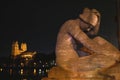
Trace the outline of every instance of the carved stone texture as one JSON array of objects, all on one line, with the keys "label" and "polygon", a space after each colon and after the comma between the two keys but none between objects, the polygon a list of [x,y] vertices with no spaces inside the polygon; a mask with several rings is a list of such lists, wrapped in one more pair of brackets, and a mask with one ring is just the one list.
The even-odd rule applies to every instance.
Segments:
[{"label": "carved stone texture", "polygon": [[[48,74],[48,78],[43,78],[43,80],[116,80],[120,79],[118,76],[118,74],[120,74],[120,72],[118,73],[109,73],[109,69],[111,70],[118,69],[118,65],[120,60],[120,53],[118,49],[106,40],[103,38],[99,36],[96,36],[97,33],[99,28],[100,22],[100,13],[97,11],[98,10],[85,8],[82,14],[80,14],[79,19],[69,20],[67,21],[62,25],[60,30],[58,34],[56,46],[56,60],[57,66],[52,68]],[[82,56],[82,57],[78,55],[78,51],[79,52],[82,51],[88,54],[87,56]],[[79,54],[81,54],[80,52]],[[113,74],[115,75],[112,75]],[[118,79],[115,79],[116,78]]]}]

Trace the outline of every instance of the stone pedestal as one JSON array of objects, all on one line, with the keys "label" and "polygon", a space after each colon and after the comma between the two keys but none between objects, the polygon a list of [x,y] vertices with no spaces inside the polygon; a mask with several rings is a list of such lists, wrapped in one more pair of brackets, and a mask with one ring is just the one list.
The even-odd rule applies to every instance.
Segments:
[{"label": "stone pedestal", "polygon": [[74,72],[66,71],[63,69],[59,67],[55,67],[51,68],[51,69],[48,73],[48,77],[43,78],[42,80],[119,80],[120,79],[119,74],[120,76],[120,71],[119,73],[120,70],[118,71],[117,69],[120,69],[119,67],[120,67],[120,65],[117,67],[115,67],[111,68],[107,71],[100,73],[99,74],[99,69],[94,71],[90,71],[78,72]]}]

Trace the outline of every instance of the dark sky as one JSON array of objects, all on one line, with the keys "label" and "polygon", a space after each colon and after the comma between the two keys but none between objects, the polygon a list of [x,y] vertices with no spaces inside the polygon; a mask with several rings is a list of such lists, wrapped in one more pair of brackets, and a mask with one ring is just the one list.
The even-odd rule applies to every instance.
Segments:
[{"label": "dark sky", "polygon": [[77,0],[71,1],[73,0],[69,1],[63,2],[59,0],[59,1],[46,0],[42,1],[42,0],[37,1],[33,0],[24,1],[18,0],[2,0],[2,2],[0,2],[1,13],[0,23],[0,56],[6,56],[10,55],[11,51],[11,46],[13,41],[19,41],[19,43],[24,42],[26,42],[28,45],[28,51],[46,52],[44,53],[46,53],[54,51],[56,42],[57,34],[61,25],[67,20],[70,19],[78,17],[84,7],[94,8],[101,12],[101,25],[99,33],[101,36],[108,40],[116,46],[117,46],[117,34],[116,29],[117,31],[117,26],[115,21],[116,13],[116,0],[81,0],[75,1]]}]

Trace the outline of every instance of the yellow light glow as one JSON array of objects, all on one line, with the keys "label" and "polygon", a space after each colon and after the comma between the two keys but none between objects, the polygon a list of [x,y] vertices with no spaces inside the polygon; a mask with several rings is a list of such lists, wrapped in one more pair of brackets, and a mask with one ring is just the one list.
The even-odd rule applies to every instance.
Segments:
[{"label": "yellow light glow", "polygon": [[47,70],[46,68],[46,72],[49,72],[48,68]]},{"label": "yellow light glow", "polygon": [[25,63],[20,62],[22,63],[20,63],[23,68],[24,64]]},{"label": "yellow light glow", "polygon": [[35,61],[34,64],[35,65],[36,65]]},{"label": "yellow light glow", "polygon": [[25,54],[27,55],[22,55],[22,57],[27,57],[32,58],[34,56],[30,54]]},{"label": "yellow light glow", "polygon": [[1,73],[3,70],[1,67],[0,69]]},{"label": "yellow light glow", "polygon": [[37,71],[36,70],[35,68],[33,72],[35,75]]},{"label": "yellow light glow", "polygon": [[41,74],[42,73],[40,68],[39,70],[39,74]]},{"label": "yellow light glow", "polygon": [[23,74],[23,69],[21,69],[20,72],[20,74]]}]

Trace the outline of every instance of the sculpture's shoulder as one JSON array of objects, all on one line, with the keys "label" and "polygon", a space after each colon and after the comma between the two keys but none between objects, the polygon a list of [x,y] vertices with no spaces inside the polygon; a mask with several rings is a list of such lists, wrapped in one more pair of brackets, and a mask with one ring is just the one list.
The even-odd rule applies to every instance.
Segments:
[{"label": "sculpture's shoulder", "polygon": [[59,32],[60,33],[65,34],[63,33],[70,32],[72,29],[72,32],[74,28],[79,25],[79,19],[70,19],[66,21],[61,25]]},{"label": "sculpture's shoulder", "polygon": [[66,21],[65,20],[64,24],[70,24],[68,25],[72,24],[75,24],[79,22],[79,19],[71,19]]},{"label": "sculpture's shoulder", "polygon": [[[66,29],[66,30],[69,29],[71,27],[75,26],[75,25],[79,25],[79,20],[78,19],[70,19],[70,20],[68,20],[63,23],[63,25],[61,27],[63,29],[63,28]],[[68,28],[66,29],[66,28]]]}]

